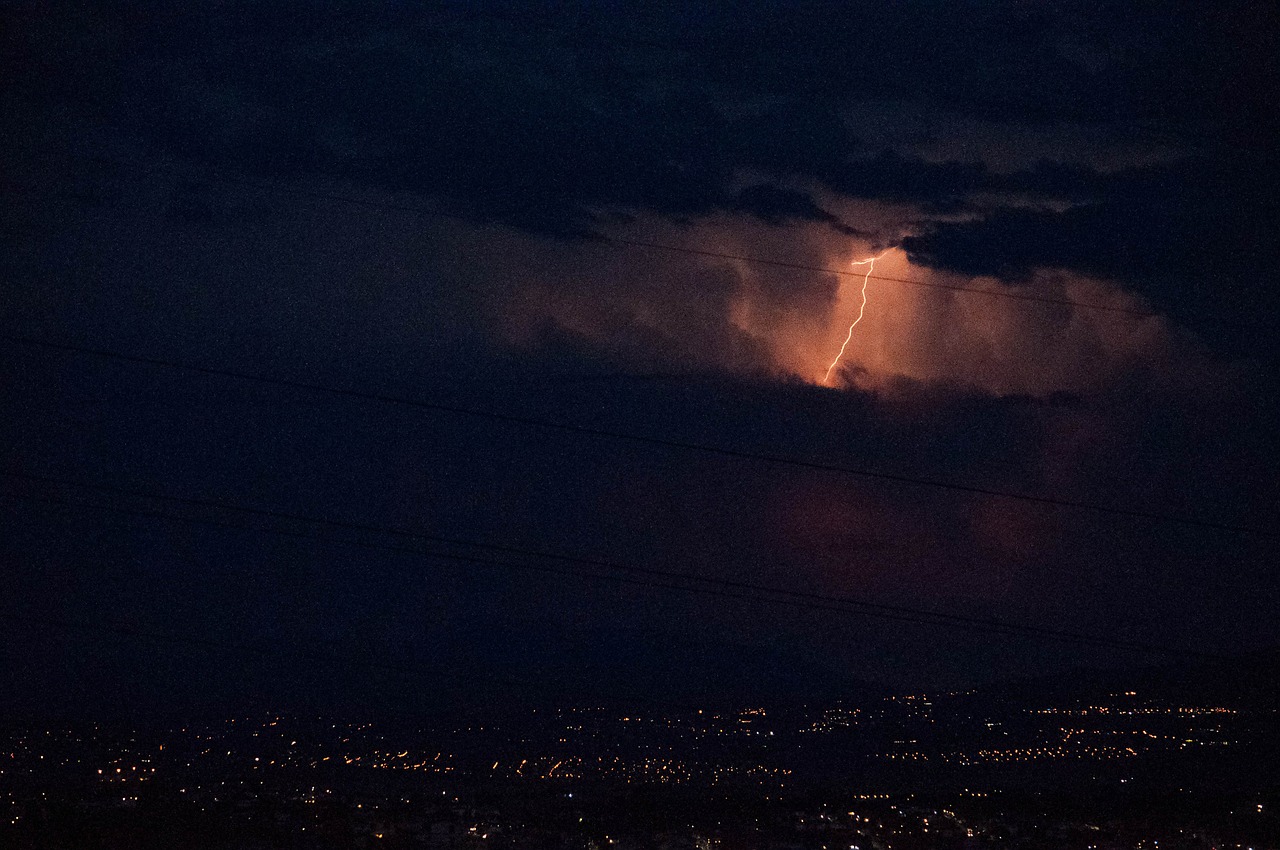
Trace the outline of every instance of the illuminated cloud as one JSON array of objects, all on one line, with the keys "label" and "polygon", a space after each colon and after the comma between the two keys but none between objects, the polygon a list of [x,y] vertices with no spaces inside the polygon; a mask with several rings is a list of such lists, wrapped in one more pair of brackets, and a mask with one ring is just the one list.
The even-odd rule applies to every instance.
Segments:
[{"label": "illuminated cloud", "polygon": [[[998,396],[1097,392],[1133,370],[1170,371],[1204,363],[1204,354],[1180,339],[1166,320],[1150,312],[1150,304],[1110,282],[1066,271],[1037,271],[1027,280],[1010,284],[991,277],[964,277],[913,264],[898,247],[885,251],[866,280],[866,307],[862,303],[864,278],[852,263],[871,254],[876,246],[816,228],[792,228],[782,234],[739,226],[710,227],[701,233],[666,232],[673,243],[736,256],[786,257],[801,264],[847,272],[841,275],[773,268],[737,260],[680,256],[592,246],[564,251],[593,259],[591,266],[575,263],[567,274],[562,260],[550,259],[527,268],[507,299],[508,338],[520,346],[537,346],[539,334],[554,328],[635,367],[694,371],[712,369],[741,375],[765,373],[806,382],[886,392],[904,384],[934,385]],[[841,361],[827,380],[827,370],[847,340]],[[1039,298],[1088,306],[1021,300],[1028,292]],[[980,292],[962,292],[944,287],[966,287]],[[862,314],[853,336],[849,325]]]}]

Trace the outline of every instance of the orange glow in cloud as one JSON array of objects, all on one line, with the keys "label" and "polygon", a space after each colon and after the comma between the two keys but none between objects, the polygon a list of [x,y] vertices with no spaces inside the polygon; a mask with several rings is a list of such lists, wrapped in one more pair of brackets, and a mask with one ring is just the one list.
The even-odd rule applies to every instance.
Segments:
[{"label": "orange glow in cloud", "polygon": [[[511,250],[496,251],[487,242],[480,263],[504,261],[487,276],[516,284],[493,298],[500,307],[504,335],[516,346],[538,346],[551,329],[609,356],[619,367],[660,372],[723,371],[740,374],[772,374],[817,385],[895,394],[900,387],[942,385],[997,396],[1085,393],[1100,389],[1137,366],[1173,376],[1184,375],[1197,358],[1163,318],[1017,300],[1028,291],[1052,299],[1117,309],[1148,309],[1144,301],[1111,282],[1065,271],[1041,270],[1026,281],[1011,284],[992,277],[973,278],[913,264],[900,247],[874,254],[845,236],[814,227],[764,228],[727,220],[702,224],[697,233],[646,221],[646,238],[722,254],[794,260],[802,269],[775,268],[729,257],[700,259],[657,253],[642,256],[594,243],[568,249],[516,234],[487,234],[486,239],[509,241]],[[884,241],[901,231],[871,219]],[[957,285],[981,291],[962,293],[945,288]]]},{"label": "orange glow in cloud", "polygon": [[[818,385],[884,391],[909,384],[958,386],[987,394],[1043,396],[1059,392],[1077,393],[1094,391],[1138,364],[1178,372],[1179,346],[1166,320],[1156,316],[1135,316],[1071,306],[1020,301],[1016,296],[1029,291],[1051,298],[1119,309],[1146,309],[1146,303],[1109,282],[1062,271],[1039,271],[1029,282],[1012,284],[989,277],[970,278],[912,264],[902,249],[890,249],[859,268],[866,272],[826,281],[834,290],[823,308],[785,309],[759,303],[761,298],[748,288],[743,298],[753,303],[737,313],[738,325],[768,349],[778,370]],[[826,254],[829,268],[847,267],[849,260],[840,246],[832,245]],[[922,281],[924,286],[892,281],[871,285],[878,276]],[[983,291],[973,293],[949,291],[929,284],[967,287]],[[760,275],[758,270],[742,269],[743,276]]]}]

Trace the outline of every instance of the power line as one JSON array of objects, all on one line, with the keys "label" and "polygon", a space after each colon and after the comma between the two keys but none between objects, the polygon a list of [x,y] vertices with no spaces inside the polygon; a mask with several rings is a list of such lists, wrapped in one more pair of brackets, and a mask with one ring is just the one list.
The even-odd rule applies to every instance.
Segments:
[{"label": "power line", "polygon": [[851,277],[903,284],[932,289],[953,291],[999,298],[1057,305],[1089,310],[1117,313],[1146,318],[1159,318],[1165,315],[1156,311],[1108,305],[1103,305],[1022,293],[999,291],[966,286],[863,273],[741,255],[607,236],[601,236],[605,241],[623,245],[745,262],[751,264]]},{"label": "power line", "polygon": [[5,333],[0,333],[0,339],[17,344],[140,365],[158,367],[387,404],[563,433],[704,454],[771,465],[847,475],[864,479],[1045,506],[1244,535],[1273,540],[1280,539],[1280,532],[1233,523],[1049,496],[1040,496],[958,483],[751,451],[723,446],[627,432],[370,391],[333,387],[311,382],[193,364]]},{"label": "power line", "polygon": [[[324,202],[413,214],[423,217],[458,221],[473,225],[486,222],[484,217],[423,208],[415,205],[399,204],[283,185],[207,171],[199,175],[202,180],[255,189],[264,192],[289,195]],[[1165,314],[1155,310],[1092,303],[1025,293],[986,289],[977,287],[873,274],[868,279],[912,286],[930,290],[955,292],[1032,303],[1066,306],[1078,309],[1132,316],[1138,318],[1164,318]],[[694,248],[596,233],[591,235],[594,241],[621,246],[740,262],[748,264],[862,279],[867,276],[860,272]],[[158,171],[176,175],[177,170],[163,166],[148,166],[100,156],[91,156],[84,159],[97,163],[148,174]],[[1263,329],[1260,325],[1212,319],[1212,323],[1247,329]]]},{"label": "power line", "polygon": [[1151,654],[1212,657],[1209,653],[1127,641],[1070,631],[910,607],[871,602],[850,597],[813,593],[681,571],[641,567],[596,559],[435,535],[419,530],[344,521],[204,499],[182,497],[151,491],[115,487],[5,470],[0,475],[15,479],[207,509],[377,534],[397,538],[461,546],[539,559],[547,559],[608,572],[589,572],[524,561],[516,562],[450,552],[428,551],[407,546],[327,536],[119,506],[14,493],[4,494],[22,500],[110,511],[126,515],[318,541],[496,569],[538,572],[766,604],[782,604],[818,611],[867,616],[916,624],[958,628],[1008,636],[1021,636]]}]

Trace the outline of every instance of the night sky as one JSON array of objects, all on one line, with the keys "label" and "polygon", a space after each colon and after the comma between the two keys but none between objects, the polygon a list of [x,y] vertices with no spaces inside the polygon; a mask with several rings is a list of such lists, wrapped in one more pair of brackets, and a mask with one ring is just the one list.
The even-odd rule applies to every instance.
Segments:
[{"label": "night sky", "polygon": [[[0,709],[21,713],[314,709],[369,712],[606,699],[806,701],[871,688],[943,688],[1086,668],[1194,662],[1192,653],[1237,656],[1280,644],[1278,357],[1277,7],[1271,3],[1032,2],[343,3],[0,3],[0,186],[0,503]],[[896,619],[768,594],[760,586],[894,607]],[[1017,624],[1009,634],[933,623],[905,610]],[[1166,649],[1165,654],[1033,635],[1036,628]]]}]

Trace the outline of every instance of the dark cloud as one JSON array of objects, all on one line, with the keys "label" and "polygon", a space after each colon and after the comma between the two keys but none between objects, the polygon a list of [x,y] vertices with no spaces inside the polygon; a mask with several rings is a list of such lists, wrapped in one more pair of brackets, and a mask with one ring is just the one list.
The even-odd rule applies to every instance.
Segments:
[{"label": "dark cloud", "polygon": [[847,235],[859,235],[861,231],[844,224],[833,214],[819,207],[809,194],[768,184],[757,184],[744,188],[734,196],[731,203],[734,210],[747,213],[768,224],[779,225],[793,221],[813,221],[826,223]]},{"label": "dark cloud", "polygon": [[[856,197],[915,202],[948,210],[973,193],[1015,187],[1078,199],[1083,183],[1047,164],[1022,180],[995,180],[977,160],[933,162],[890,148],[868,148],[860,142],[856,103],[876,99],[896,102],[899,113],[921,115],[924,135],[936,132],[928,116],[942,107],[960,116],[1007,123],[1157,121],[1169,118],[1173,84],[1145,77],[1153,51],[1179,80],[1195,68],[1204,74],[1177,95],[1194,128],[1229,108],[1198,93],[1257,71],[1233,51],[1225,63],[1213,49],[1257,9],[1198,24],[1194,37],[1126,8],[972,2],[919,15],[874,4],[705,5],[676,11],[627,7],[603,17],[591,6],[440,10],[428,17],[399,6],[218,4],[172,13],[150,7],[106,4],[72,15],[14,14],[12,62],[31,86],[10,97],[29,105],[66,101],[162,155],[278,177],[320,175],[443,200],[458,212],[541,232],[582,234],[607,210],[651,212],[682,219],[742,208],[777,223],[794,216],[841,225],[793,183],[797,180]],[[766,184],[771,197],[745,197],[732,187],[743,172],[793,178],[789,185]],[[1261,122],[1236,92],[1230,110]],[[75,63],[54,63],[57,53],[78,56]],[[1188,125],[1166,120],[1175,138]]]},{"label": "dark cloud", "polygon": [[929,205],[943,205],[963,200],[982,190],[992,188],[994,184],[987,169],[982,164],[953,162],[936,164],[902,156],[892,152],[884,152],[873,158],[848,162],[824,176],[823,183],[839,193],[855,197],[890,201],[923,203]]},{"label": "dark cloud", "polygon": [[1120,174],[1105,182],[1097,200],[1060,210],[997,209],[973,220],[933,225],[928,232],[903,240],[912,261],[973,275],[993,275],[1005,280],[1026,279],[1034,269],[1068,269],[1106,279],[1119,280],[1149,296],[1159,307],[1192,326],[1217,336],[1223,327],[1261,323],[1280,306],[1280,293],[1271,276],[1280,261],[1280,241],[1272,224],[1280,215],[1280,174],[1271,158],[1240,151],[1227,158],[1191,157],[1171,164]]}]

